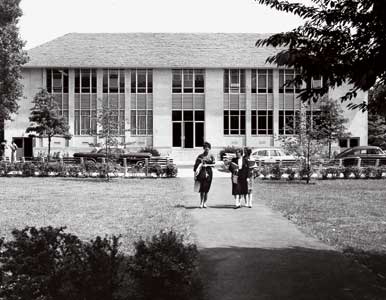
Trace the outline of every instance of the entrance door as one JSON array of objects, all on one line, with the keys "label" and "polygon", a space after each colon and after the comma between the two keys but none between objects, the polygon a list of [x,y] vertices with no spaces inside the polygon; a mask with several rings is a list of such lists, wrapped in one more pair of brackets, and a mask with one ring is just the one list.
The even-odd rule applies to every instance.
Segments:
[{"label": "entrance door", "polygon": [[189,148],[202,147],[204,140],[204,111],[178,110],[172,112],[172,136],[173,138],[172,143],[173,147]]},{"label": "entrance door", "polygon": [[193,122],[186,121],[182,124],[184,124],[184,144],[184,148],[194,148],[194,131]]},{"label": "entrance door", "polygon": [[29,157],[27,158],[33,157],[33,145],[32,138],[28,137],[29,138],[21,137],[15,137],[17,138],[13,138],[13,143],[14,141],[18,148],[16,152],[16,156],[17,158],[24,157]]}]

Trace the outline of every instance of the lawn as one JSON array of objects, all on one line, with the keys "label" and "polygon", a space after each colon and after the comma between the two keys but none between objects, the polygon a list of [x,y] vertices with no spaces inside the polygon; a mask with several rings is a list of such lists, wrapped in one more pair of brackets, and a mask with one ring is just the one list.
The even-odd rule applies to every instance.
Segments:
[{"label": "lawn", "polygon": [[384,252],[386,248],[386,205],[385,180],[320,180],[311,185],[273,181],[260,181],[256,186],[255,201],[262,201],[275,210],[279,211],[298,225],[303,231],[316,237],[328,244],[332,245],[342,250],[349,247],[366,251]]},{"label": "lawn", "polygon": [[26,226],[66,226],[68,232],[78,235],[83,240],[93,239],[98,235],[122,235],[122,250],[128,253],[132,250],[133,243],[140,237],[146,238],[164,229],[172,229],[184,235],[187,241],[193,242],[191,234],[191,219],[186,210],[179,207],[182,195],[182,186],[177,179],[114,179],[110,182],[98,179],[54,178],[0,178],[0,205],[1,209],[0,222],[0,236],[10,237],[11,229],[16,228],[20,229]]}]

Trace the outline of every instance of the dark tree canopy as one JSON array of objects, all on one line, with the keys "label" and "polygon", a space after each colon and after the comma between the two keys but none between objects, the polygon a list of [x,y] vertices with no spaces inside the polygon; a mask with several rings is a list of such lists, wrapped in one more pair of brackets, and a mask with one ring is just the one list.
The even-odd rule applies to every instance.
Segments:
[{"label": "dark tree canopy", "polygon": [[20,39],[17,24],[22,12],[19,6],[20,0],[0,0],[0,129],[4,120],[9,120],[14,112],[15,114],[19,108],[17,101],[22,95],[22,86],[20,82],[21,76],[21,66],[27,62],[27,55],[22,49],[25,43]]},{"label": "dark tree canopy", "polygon": [[[368,91],[375,83],[386,84],[386,0],[311,0],[313,4],[309,6],[302,4],[276,0],[255,0],[259,3],[284,12],[288,12],[303,18],[305,23],[289,32],[275,34],[266,39],[258,40],[256,46],[262,46],[285,47],[280,52],[268,58],[266,62],[275,63],[280,66],[286,66],[296,68],[301,72],[298,81],[304,80],[307,84],[307,88],[303,90],[300,96],[303,100],[315,98],[327,92],[329,87],[339,86],[346,82],[352,84],[352,88],[341,100],[349,100],[356,96],[358,90]],[[325,86],[320,89],[312,89],[309,78],[323,76]],[[366,109],[366,103],[355,105],[350,102],[349,107]]]}]

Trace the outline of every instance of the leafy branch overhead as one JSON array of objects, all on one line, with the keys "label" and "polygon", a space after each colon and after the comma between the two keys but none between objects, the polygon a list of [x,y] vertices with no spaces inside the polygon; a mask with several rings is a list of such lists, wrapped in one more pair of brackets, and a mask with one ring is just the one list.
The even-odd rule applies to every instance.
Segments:
[{"label": "leafy branch overhead", "polygon": [[[255,0],[260,4],[268,6],[277,10],[294,14],[304,19],[305,23],[289,32],[275,34],[265,39],[261,39],[256,42],[257,47],[265,46],[286,47],[266,60],[270,63],[275,63],[280,66],[292,67],[301,71],[298,80],[304,80],[308,86],[300,93],[301,100],[307,100],[313,97],[315,98],[326,93],[329,87],[341,86],[345,83],[352,84],[352,88],[343,96],[341,100],[350,100],[356,96],[358,90],[368,91],[377,82],[386,85],[386,0],[312,0],[312,5],[307,5],[276,0]],[[310,79],[322,76],[325,85],[321,88],[312,88]],[[355,104],[351,102],[348,107],[366,109],[366,103]]]}]

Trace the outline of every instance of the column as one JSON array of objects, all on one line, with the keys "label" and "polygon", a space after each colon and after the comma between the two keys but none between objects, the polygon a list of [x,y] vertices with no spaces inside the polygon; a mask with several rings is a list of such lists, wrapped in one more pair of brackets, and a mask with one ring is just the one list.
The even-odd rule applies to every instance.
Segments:
[{"label": "column", "polygon": [[250,69],[245,70],[246,89],[245,94],[246,92],[246,127],[245,142],[245,146],[249,146],[251,139],[251,90],[251,69]]},{"label": "column", "polygon": [[224,143],[223,126],[224,95],[223,90],[223,77],[224,69],[206,69],[205,76],[205,137],[207,141],[211,143],[212,148],[217,147],[217,148],[222,147]]},{"label": "column", "polygon": [[131,138],[131,130],[130,132],[131,126],[131,74],[130,69],[125,69],[124,73],[125,75],[125,146],[130,142]]},{"label": "column", "polygon": [[[74,130],[75,118],[74,114],[75,110],[75,92],[74,94],[75,88],[75,73],[74,69],[69,69],[68,79],[69,79],[68,95],[69,99],[69,127],[70,127],[69,131],[72,136],[73,136],[75,132]],[[69,140],[70,146],[72,138],[71,140]]]},{"label": "column", "polygon": [[171,69],[153,69],[153,147],[156,148],[166,150],[171,149],[172,145],[172,73]]},{"label": "column", "polygon": [[280,98],[279,89],[279,69],[274,69],[273,72],[273,146],[277,146],[278,141],[277,143],[276,139],[279,135],[279,96]]}]

